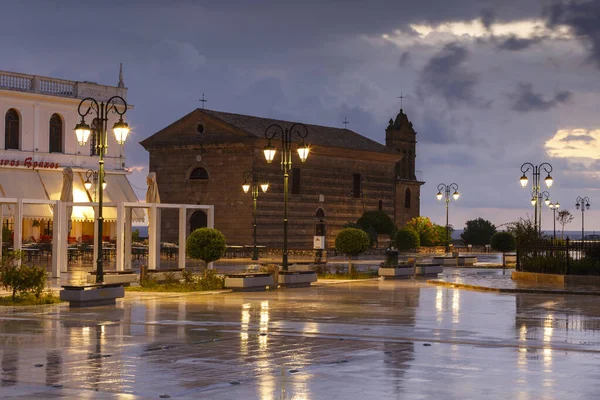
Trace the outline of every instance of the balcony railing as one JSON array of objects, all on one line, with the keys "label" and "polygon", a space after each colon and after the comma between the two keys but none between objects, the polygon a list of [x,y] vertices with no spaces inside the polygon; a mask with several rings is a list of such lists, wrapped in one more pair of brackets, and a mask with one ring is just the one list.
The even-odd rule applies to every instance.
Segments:
[{"label": "balcony railing", "polygon": [[101,85],[91,82],[81,82],[17,73],[14,72],[0,71],[0,89],[42,94],[56,96],[74,98],[83,98],[91,96],[99,100],[105,100],[115,95],[126,97],[127,88],[118,88],[113,86]]}]

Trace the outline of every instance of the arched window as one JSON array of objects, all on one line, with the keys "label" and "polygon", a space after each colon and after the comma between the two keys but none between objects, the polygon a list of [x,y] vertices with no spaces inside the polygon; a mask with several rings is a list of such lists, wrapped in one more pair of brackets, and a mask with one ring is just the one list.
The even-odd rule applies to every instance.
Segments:
[{"label": "arched window", "polygon": [[209,178],[208,173],[205,168],[200,167],[196,167],[190,174],[189,179],[192,180],[208,180]]},{"label": "arched window", "polygon": [[405,208],[411,208],[411,192],[409,188],[408,187],[405,191]]},{"label": "arched window", "polygon": [[63,129],[63,125],[62,118],[56,113],[51,116],[49,126],[49,153],[62,153],[63,151],[62,145]]},{"label": "arched window", "polygon": [[190,228],[191,232],[195,231],[197,229],[207,227],[207,214],[200,210],[194,212],[190,218]]},{"label": "arched window", "polygon": [[91,128],[91,132],[89,140],[90,140],[90,156],[99,155],[99,148],[98,148],[100,133],[100,127],[101,129],[100,123],[101,123],[99,119],[98,118],[94,118],[92,122]]},{"label": "arched window", "polygon": [[382,211],[383,209],[383,201],[380,199],[378,203],[378,210]]},{"label": "arched window", "polygon": [[5,119],[5,149],[14,149],[18,150],[20,146],[19,140],[20,132],[20,118],[18,112],[14,109],[9,109],[6,114]]},{"label": "arched window", "polygon": [[315,216],[320,219],[325,218],[325,210],[324,212],[323,208],[319,207],[316,212]]}]

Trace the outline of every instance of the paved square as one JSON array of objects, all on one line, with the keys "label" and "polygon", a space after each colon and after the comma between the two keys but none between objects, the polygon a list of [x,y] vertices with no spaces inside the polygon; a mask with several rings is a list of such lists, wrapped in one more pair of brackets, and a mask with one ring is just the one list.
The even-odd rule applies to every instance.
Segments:
[{"label": "paved square", "polygon": [[571,296],[483,293],[428,285],[421,281],[369,281],[254,293],[198,294],[128,294],[117,306],[72,310],[64,305],[0,310],[1,398],[105,398],[267,399],[576,399],[598,398],[600,342],[600,310],[595,296]]}]

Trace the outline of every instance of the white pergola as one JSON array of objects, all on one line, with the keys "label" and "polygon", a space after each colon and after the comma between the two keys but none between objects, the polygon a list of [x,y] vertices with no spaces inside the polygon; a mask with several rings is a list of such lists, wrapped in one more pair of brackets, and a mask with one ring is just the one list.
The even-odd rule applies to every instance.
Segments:
[{"label": "white pergola", "polygon": [[[188,210],[204,210],[207,215],[207,227],[214,228],[214,205],[198,205],[151,203],[119,202],[117,203],[103,203],[103,208],[113,207],[117,209],[116,271],[123,271],[131,268],[131,251],[132,209],[137,208],[146,209],[150,217],[148,255],[148,269],[155,269],[160,267],[160,209],[179,209],[179,227],[178,268],[185,268],[186,260],[186,249]],[[14,220],[14,250],[20,250],[22,246],[22,236],[23,204],[43,204],[53,206],[52,274],[52,278],[60,278],[61,272],[67,272],[68,257],[67,250],[68,241],[67,206],[90,206],[97,213],[98,203],[69,203],[56,200],[46,200],[15,198],[0,198],[0,205],[14,205],[15,209],[12,216]],[[98,256],[98,249],[94,240],[94,261]],[[0,207],[0,227],[3,218]],[[96,219],[94,232],[98,232]],[[208,269],[214,266],[209,262]],[[0,258],[2,249],[0,245]]]}]

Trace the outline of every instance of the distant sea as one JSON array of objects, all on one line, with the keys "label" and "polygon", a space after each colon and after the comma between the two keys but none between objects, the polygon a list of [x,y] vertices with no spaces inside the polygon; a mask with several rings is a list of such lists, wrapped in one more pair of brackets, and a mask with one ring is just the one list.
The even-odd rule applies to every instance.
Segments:
[{"label": "distant sea", "polygon": [[132,232],[136,231],[134,230],[139,230],[139,236],[142,238],[147,238],[148,236],[148,227],[147,225],[139,226],[134,225],[133,227],[132,225]]},{"label": "distant sea", "polygon": [[[581,230],[578,231],[574,230],[564,230],[564,238],[577,239],[581,239]],[[453,231],[452,235],[452,239],[459,240],[460,236],[463,231],[462,229]],[[596,234],[600,234],[600,233],[592,230],[590,231],[587,230],[583,233],[586,235]],[[544,235],[553,236],[553,230],[543,230]],[[561,237],[561,232],[558,228],[555,235],[559,238]],[[141,235],[141,230],[140,233]]]}]

